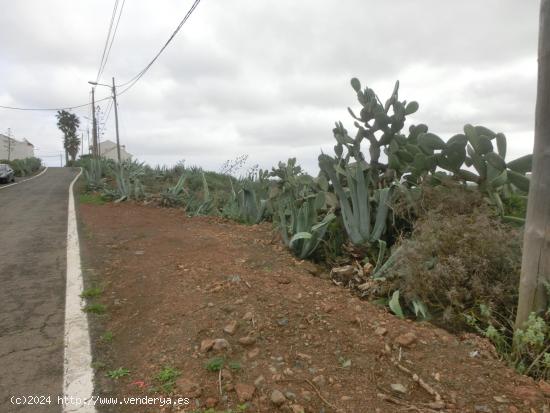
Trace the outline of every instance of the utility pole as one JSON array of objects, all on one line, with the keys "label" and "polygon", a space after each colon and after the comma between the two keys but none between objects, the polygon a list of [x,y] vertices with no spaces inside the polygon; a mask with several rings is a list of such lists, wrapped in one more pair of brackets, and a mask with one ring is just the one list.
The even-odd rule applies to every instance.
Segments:
[{"label": "utility pole", "polygon": [[550,187],[547,180],[550,173],[550,121],[548,114],[550,107],[550,0],[541,0],[540,6],[538,53],[538,72],[534,138],[533,163],[528,196],[527,211],[523,240],[523,249],[518,302],[515,325],[516,329],[524,328],[530,314],[542,312],[547,310],[549,300],[547,287],[550,280]]},{"label": "utility pole", "polygon": [[117,107],[116,92],[115,79],[113,76],[112,80],[112,84],[113,102],[115,113],[115,121],[116,133],[117,155],[118,162],[120,165],[121,161],[120,143],[119,134],[118,111]]},{"label": "utility pole", "polygon": [[11,128],[8,128],[8,161],[12,160],[11,159]]},{"label": "utility pole", "polygon": [[93,141],[93,148],[92,152],[94,157],[99,157],[98,145],[97,132],[97,127],[95,111],[96,111],[95,104],[95,89],[96,88],[92,87],[92,125],[93,129],[92,133]]},{"label": "utility pole", "polygon": [[[112,81],[112,86],[105,84],[100,83],[93,81],[88,81],[88,83],[94,86],[99,85],[109,87],[112,91],[113,103],[115,111],[116,134],[117,156],[119,165],[121,163],[120,142],[119,132],[118,111],[116,96],[116,90],[115,79],[113,76]],[[95,106],[94,109],[94,132],[96,123],[95,118]],[[97,137],[98,133],[95,132]],[[93,100],[93,93],[92,98]],[[100,147],[99,150],[100,152]]]}]

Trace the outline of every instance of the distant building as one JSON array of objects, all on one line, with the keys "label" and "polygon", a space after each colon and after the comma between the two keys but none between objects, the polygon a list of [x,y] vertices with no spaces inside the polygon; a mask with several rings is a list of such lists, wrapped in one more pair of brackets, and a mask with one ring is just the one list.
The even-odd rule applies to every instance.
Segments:
[{"label": "distant building", "polygon": [[[100,156],[117,161],[118,160],[116,143],[109,140],[104,141],[99,143]],[[120,148],[121,161],[130,160],[134,156],[126,151],[125,145],[121,145]]]},{"label": "distant building", "polygon": [[30,157],[34,157],[34,147],[28,140],[24,139],[20,141],[2,134],[0,134],[0,159],[7,160],[22,159]]}]

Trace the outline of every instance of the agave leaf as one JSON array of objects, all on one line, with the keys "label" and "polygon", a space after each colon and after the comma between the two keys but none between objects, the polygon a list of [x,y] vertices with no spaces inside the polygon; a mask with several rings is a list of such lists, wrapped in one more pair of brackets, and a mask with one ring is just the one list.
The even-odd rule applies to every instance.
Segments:
[{"label": "agave leaf", "polygon": [[400,318],[405,318],[404,315],[403,311],[399,302],[399,297],[400,295],[399,290],[395,290],[388,304],[392,312]]},{"label": "agave leaf", "polygon": [[421,300],[417,299],[416,299],[412,301],[413,309],[416,316],[419,317],[419,316],[423,319],[428,319],[430,316],[429,312],[426,306]]},{"label": "agave leaf", "polygon": [[507,174],[507,170],[503,170],[502,172],[492,179],[491,179],[489,183],[493,188],[497,188],[502,186],[506,184],[508,180]]},{"label": "agave leaf", "polygon": [[525,223],[525,218],[518,217],[512,216],[503,216],[502,219],[505,222],[515,224],[524,225]]},{"label": "agave leaf", "polygon": [[378,259],[377,257],[376,265],[373,271],[373,273],[377,273],[378,271],[381,267],[383,263],[383,259],[385,255],[385,252],[387,248],[387,244],[386,242],[382,240],[378,240],[379,248]]},{"label": "agave leaf", "polygon": [[524,192],[529,192],[530,180],[527,176],[510,169],[508,171],[508,180],[516,187],[520,190]]},{"label": "agave leaf", "polygon": [[289,246],[292,247],[296,241],[301,240],[308,240],[312,238],[312,234],[308,232],[300,232],[298,233],[297,233],[290,239]]},{"label": "agave leaf", "polygon": [[374,227],[373,226],[372,232],[369,237],[370,241],[375,241],[380,239],[381,235],[385,232],[387,219],[389,210],[389,200],[393,193],[394,186],[389,188],[385,188],[377,190],[377,192],[379,195],[379,201],[377,206],[377,210]]}]

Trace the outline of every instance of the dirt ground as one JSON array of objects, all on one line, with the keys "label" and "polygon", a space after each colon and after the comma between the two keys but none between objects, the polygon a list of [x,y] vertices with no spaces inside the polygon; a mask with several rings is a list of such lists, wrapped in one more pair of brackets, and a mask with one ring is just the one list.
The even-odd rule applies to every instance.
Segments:
[{"label": "dirt ground", "polygon": [[[104,315],[89,314],[92,321],[97,394],[112,396],[181,396],[190,398],[190,404],[177,406],[102,406],[101,411],[146,412],[326,412],[546,412],[550,394],[550,385],[519,375],[495,358],[490,344],[474,336],[458,337],[428,324],[398,319],[382,308],[353,296],[350,292],[312,273],[318,272],[310,263],[297,261],[276,240],[269,225],[245,226],[219,219],[203,217],[187,218],[182,211],[128,204],[80,205],[81,235],[87,285],[102,285],[103,293],[92,301],[106,305]],[[158,388],[163,382],[156,376],[165,366],[177,369],[181,374],[162,391]],[[129,369],[128,375],[114,380],[105,375],[120,367]]]}]

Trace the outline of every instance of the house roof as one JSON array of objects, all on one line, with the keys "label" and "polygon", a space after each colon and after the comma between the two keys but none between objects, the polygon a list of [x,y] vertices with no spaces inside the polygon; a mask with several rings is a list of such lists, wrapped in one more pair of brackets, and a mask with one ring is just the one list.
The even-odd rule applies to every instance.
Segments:
[{"label": "house roof", "polygon": [[11,141],[18,143],[30,145],[30,146],[34,147],[34,145],[25,138],[24,137],[22,141],[20,141],[17,139],[12,137],[12,138],[9,137],[3,134],[0,134],[0,138],[6,139],[11,139]]}]

